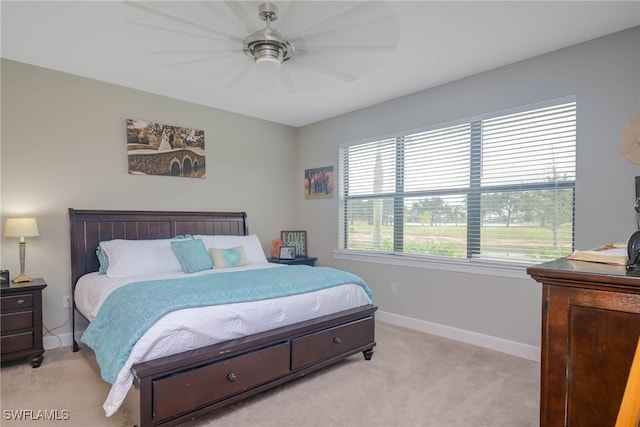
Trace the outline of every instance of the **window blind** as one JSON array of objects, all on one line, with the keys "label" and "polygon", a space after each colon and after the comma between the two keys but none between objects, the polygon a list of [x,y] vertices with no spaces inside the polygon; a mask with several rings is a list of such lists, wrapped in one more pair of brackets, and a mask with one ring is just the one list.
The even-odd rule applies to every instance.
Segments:
[{"label": "window blind", "polygon": [[340,248],[345,249],[431,256],[522,261],[536,261],[550,259],[570,253],[573,249],[574,198],[576,161],[576,105],[573,101],[520,111],[512,114],[491,116],[466,123],[403,135],[392,138],[341,147],[339,152]]}]

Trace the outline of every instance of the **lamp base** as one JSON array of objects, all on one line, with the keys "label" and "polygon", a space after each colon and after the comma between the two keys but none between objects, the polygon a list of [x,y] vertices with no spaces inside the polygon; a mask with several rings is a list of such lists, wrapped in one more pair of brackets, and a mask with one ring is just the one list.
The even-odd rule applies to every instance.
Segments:
[{"label": "lamp base", "polygon": [[12,281],[12,283],[18,283],[31,282],[33,281],[32,277],[29,276],[24,274],[20,274],[19,276],[15,277]]}]

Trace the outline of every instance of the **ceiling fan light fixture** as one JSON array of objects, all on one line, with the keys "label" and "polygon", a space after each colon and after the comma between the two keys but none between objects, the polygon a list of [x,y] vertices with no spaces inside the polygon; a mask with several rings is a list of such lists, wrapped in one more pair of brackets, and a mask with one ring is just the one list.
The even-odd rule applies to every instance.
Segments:
[{"label": "ceiling fan light fixture", "polygon": [[276,70],[280,69],[281,65],[281,61],[277,58],[272,56],[263,56],[255,58],[255,63],[261,68],[267,70]]}]

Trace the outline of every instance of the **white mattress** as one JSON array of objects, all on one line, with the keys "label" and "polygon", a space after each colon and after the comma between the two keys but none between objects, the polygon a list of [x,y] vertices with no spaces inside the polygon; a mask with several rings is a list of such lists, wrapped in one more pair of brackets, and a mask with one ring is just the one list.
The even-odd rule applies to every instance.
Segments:
[{"label": "white mattress", "polygon": [[[363,288],[354,284],[347,284],[313,292],[268,300],[203,307],[174,311],[164,316],[146,332],[135,345],[128,359],[111,388],[103,407],[107,416],[111,416],[119,408],[132,384],[131,367],[136,363],[166,356],[296,323],[372,303]],[[132,282],[185,276],[184,272],[158,275],[138,276],[134,278],[112,278],[92,272],[80,278],[77,284],[74,296],[76,306],[82,314],[90,320],[94,319],[100,307],[110,292],[119,287]],[[220,270],[210,270],[194,274],[231,274],[235,271],[259,268],[287,268],[284,265],[265,263]]]}]

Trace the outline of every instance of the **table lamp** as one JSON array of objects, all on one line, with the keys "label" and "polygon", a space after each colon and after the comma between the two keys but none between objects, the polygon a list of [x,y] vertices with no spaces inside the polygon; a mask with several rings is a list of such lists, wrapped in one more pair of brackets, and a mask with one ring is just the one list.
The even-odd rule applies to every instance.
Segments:
[{"label": "table lamp", "polygon": [[39,232],[37,222],[35,218],[6,218],[4,236],[7,237],[19,237],[20,269],[20,275],[12,280],[13,283],[31,282],[33,279],[29,276],[25,274],[25,256],[26,244],[25,237],[35,237],[39,236]]}]

